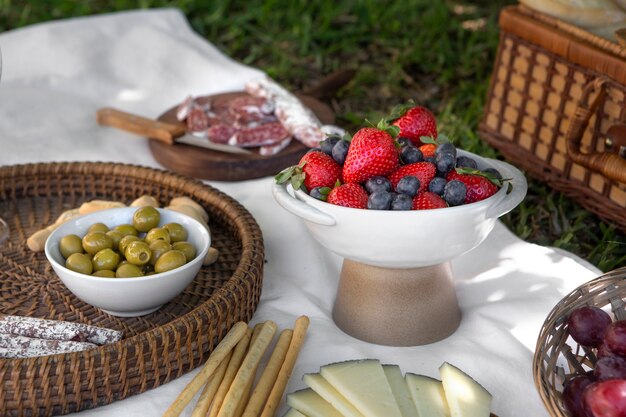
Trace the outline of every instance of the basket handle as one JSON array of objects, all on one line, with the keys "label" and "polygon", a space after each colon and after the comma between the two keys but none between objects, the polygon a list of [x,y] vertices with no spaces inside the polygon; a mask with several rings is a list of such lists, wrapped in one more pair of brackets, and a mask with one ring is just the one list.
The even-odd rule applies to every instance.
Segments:
[{"label": "basket handle", "polygon": [[[598,106],[605,93],[605,87],[607,79],[603,78],[598,78],[589,82],[585,87],[566,136],[567,152],[572,161],[615,181],[626,183],[626,160],[619,155],[607,152],[582,153],[580,149],[582,138],[591,118]],[[615,125],[608,131],[615,136],[609,139],[608,143],[614,144],[615,141],[623,142],[626,146],[626,138],[622,137],[623,128],[619,125]],[[599,91],[591,101],[590,97],[595,91]],[[618,154],[620,149],[617,145]]]}]

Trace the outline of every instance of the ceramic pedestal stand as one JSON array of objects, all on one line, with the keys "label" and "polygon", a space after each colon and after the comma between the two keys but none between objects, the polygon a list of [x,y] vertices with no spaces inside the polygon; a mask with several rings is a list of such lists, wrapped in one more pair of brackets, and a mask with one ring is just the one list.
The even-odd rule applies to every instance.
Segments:
[{"label": "ceramic pedestal stand", "polygon": [[442,340],[454,332],[459,325],[461,316],[452,279],[450,261],[476,247],[488,236],[498,218],[511,210],[523,200],[527,190],[526,180],[521,172],[509,164],[458,150],[458,154],[473,158],[481,169],[496,168],[509,183],[487,199],[470,204],[433,210],[393,211],[357,209],[329,204],[311,197],[301,189],[296,191],[284,184],[274,184],[272,190],[275,199],[285,209],[301,218],[313,238],[319,243],[344,259],[332,315],[337,325],[347,333],[359,339],[378,344],[398,346],[422,345]]},{"label": "ceramic pedestal stand", "polygon": [[333,311],[333,319],[343,331],[359,339],[376,344],[398,346],[412,346],[432,343],[444,339],[453,333],[459,325],[461,317],[451,273],[450,264],[446,262],[432,266],[407,269],[396,269],[373,266],[345,259],[343,264]]}]

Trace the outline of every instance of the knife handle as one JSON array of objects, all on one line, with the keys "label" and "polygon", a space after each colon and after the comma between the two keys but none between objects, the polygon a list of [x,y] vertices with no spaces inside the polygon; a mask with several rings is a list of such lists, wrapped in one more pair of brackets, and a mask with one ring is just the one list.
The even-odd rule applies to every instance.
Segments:
[{"label": "knife handle", "polygon": [[174,139],[187,133],[184,125],[179,125],[157,121],[112,108],[102,108],[97,111],[97,121],[100,125],[112,127],[131,133],[155,139],[171,145],[174,144]]}]

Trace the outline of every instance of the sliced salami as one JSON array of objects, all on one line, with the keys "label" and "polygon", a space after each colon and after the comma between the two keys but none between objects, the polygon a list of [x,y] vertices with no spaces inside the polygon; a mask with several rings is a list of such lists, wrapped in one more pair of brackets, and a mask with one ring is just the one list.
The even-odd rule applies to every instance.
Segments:
[{"label": "sliced salami", "polygon": [[285,148],[290,144],[292,140],[291,135],[289,137],[278,143],[274,145],[262,146],[259,149],[259,154],[263,156],[269,156],[274,155],[281,151]]},{"label": "sliced salami", "polygon": [[78,323],[8,315],[0,318],[0,333],[26,337],[53,340],[84,342],[88,342],[98,345],[102,345],[116,342],[122,339],[123,333],[119,331]]},{"label": "sliced salami", "polygon": [[268,146],[277,144],[289,137],[290,133],[285,129],[281,123],[276,122],[259,125],[255,127],[239,130],[228,142],[229,145],[243,147],[247,147]]},{"label": "sliced salami", "polygon": [[190,94],[178,107],[176,113],[177,120],[182,122],[186,120],[194,104],[194,100],[192,96]]},{"label": "sliced salami", "polygon": [[95,348],[97,345],[92,343],[86,342],[59,340],[51,340],[34,338],[1,333],[0,336],[0,357],[7,358],[24,358],[42,356],[54,354],[74,352]]},{"label": "sliced salami", "polygon": [[209,127],[208,118],[206,112],[200,107],[194,106],[190,111],[186,119],[188,132],[189,131],[193,133],[205,131]]},{"label": "sliced salami", "polygon": [[322,125],[318,118],[313,113],[313,112],[302,104],[299,99],[268,77],[264,77],[247,83],[246,87],[246,91],[250,94],[256,97],[262,97],[273,101],[275,106],[275,113],[278,119],[289,133],[293,135],[295,138],[309,147],[316,147],[326,137],[321,129]]},{"label": "sliced salami", "polygon": [[212,142],[222,144],[228,144],[230,139],[238,132],[238,129],[232,126],[224,124],[217,124],[209,127],[207,131],[208,139]]}]

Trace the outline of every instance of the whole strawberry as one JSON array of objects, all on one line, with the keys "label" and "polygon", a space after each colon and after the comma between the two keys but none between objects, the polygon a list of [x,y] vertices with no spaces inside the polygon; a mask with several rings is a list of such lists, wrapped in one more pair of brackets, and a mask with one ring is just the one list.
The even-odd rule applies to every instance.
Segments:
[{"label": "whole strawberry", "polygon": [[327,202],[333,204],[347,207],[363,209],[367,208],[368,194],[359,184],[353,183],[347,183],[332,189],[328,195]]},{"label": "whole strawberry", "polygon": [[449,206],[439,195],[428,191],[424,191],[418,193],[413,199],[413,210],[427,210],[431,209],[444,208]]},{"label": "whole strawberry", "polygon": [[361,183],[375,176],[385,176],[392,172],[399,164],[399,156],[392,136],[387,132],[378,128],[369,127],[360,129],[353,137],[347,154],[342,173],[344,182],[349,183]]},{"label": "whole strawberry", "polygon": [[392,124],[400,128],[399,136],[409,138],[416,146],[420,146],[422,143],[420,139],[423,136],[435,138],[437,137],[437,129],[435,117],[427,108],[420,106],[415,106],[409,108],[398,118]]},{"label": "whole strawberry", "polygon": [[342,168],[331,156],[319,151],[311,151],[304,155],[297,166],[291,166],[282,171],[275,178],[278,184],[290,181],[294,189],[299,189],[303,184],[308,192],[317,187],[333,187],[338,180],[341,180]]},{"label": "whole strawberry", "polygon": [[388,176],[388,178],[392,185],[394,190],[395,190],[398,183],[404,176],[414,176],[418,178],[420,185],[418,192],[427,190],[430,182],[436,175],[436,169],[435,165],[429,162],[417,162],[412,164],[404,165],[400,167]]},{"label": "whole strawberry", "polygon": [[462,174],[453,170],[446,176],[447,182],[455,179],[464,183],[467,187],[465,200],[464,203],[467,204],[483,200],[493,195],[498,191],[498,187],[491,181],[483,175],[473,174]]}]

